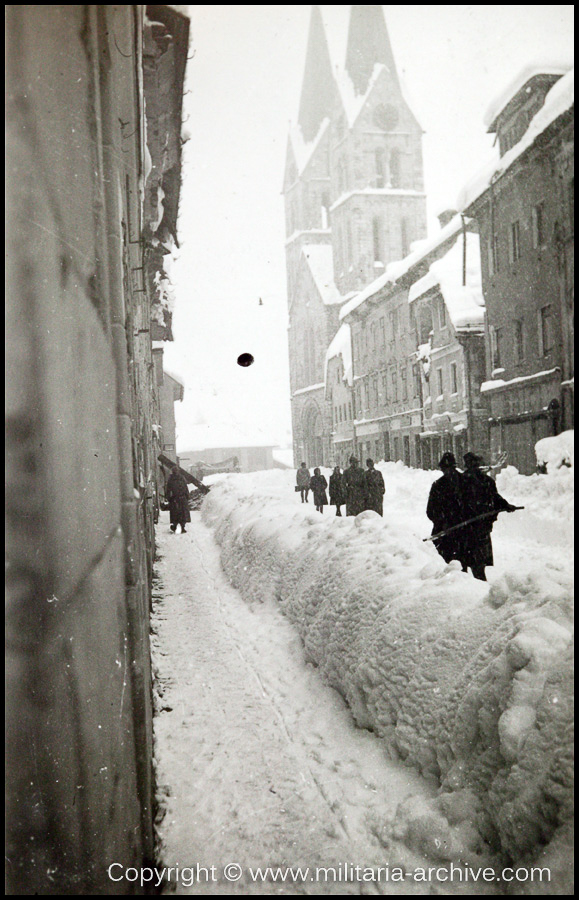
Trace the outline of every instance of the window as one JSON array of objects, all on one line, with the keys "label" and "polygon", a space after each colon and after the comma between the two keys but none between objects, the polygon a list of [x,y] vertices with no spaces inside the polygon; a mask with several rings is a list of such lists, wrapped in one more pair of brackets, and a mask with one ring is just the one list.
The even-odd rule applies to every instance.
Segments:
[{"label": "window", "polygon": [[437,368],[437,380],[438,396],[442,396],[444,392],[443,372],[442,368]]},{"label": "window", "polygon": [[450,366],[450,370],[451,390],[452,394],[457,394],[458,392],[457,364],[452,362]]},{"label": "window", "polygon": [[343,406],[343,421],[345,422],[347,419],[347,406],[345,403]]},{"label": "window", "polygon": [[391,151],[390,158],[390,186],[393,188],[398,188],[401,186],[400,157],[399,149],[395,148]]},{"label": "window", "polygon": [[540,203],[533,207],[532,212],[533,247],[537,249],[543,246],[545,241],[544,203]]},{"label": "window", "polygon": [[372,380],[372,398],[374,407],[378,405],[379,401],[378,382],[378,376],[374,376]]},{"label": "window", "polygon": [[398,379],[397,375],[396,370],[393,369],[391,373],[392,394],[392,398],[395,402],[398,400]]},{"label": "window", "polygon": [[510,261],[514,262],[519,259],[521,255],[520,232],[520,224],[518,220],[511,224],[510,229],[510,239],[509,243],[510,255]]},{"label": "window", "polygon": [[380,217],[374,217],[372,222],[373,236],[373,246],[374,262],[383,262],[382,232]]},{"label": "window", "polygon": [[447,323],[446,312],[446,307],[445,303],[442,298],[439,303],[439,324],[441,329],[445,327]]},{"label": "window", "polygon": [[369,383],[368,379],[364,379],[364,409],[367,410],[370,408],[370,394]]},{"label": "window", "polygon": [[420,375],[419,364],[415,363],[412,365],[413,387],[413,397],[420,397]]},{"label": "window", "polygon": [[524,329],[523,320],[515,320],[515,356],[517,362],[521,362],[524,358]]},{"label": "window", "polygon": [[539,309],[539,347],[540,355],[547,355],[553,348],[553,330],[551,304]]},{"label": "window", "polygon": [[340,406],[339,405],[338,410],[339,421],[341,424],[342,420],[342,407]]},{"label": "window", "polygon": [[383,188],[385,184],[384,171],[384,148],[377,148],[375,151],[376,188]]},{"label": "window", "polygon": [[491,326],[489,331],[490,332],[491,370],[495,370],[502,367],[501,350],[502,329]]},{"label": "window", "polygon": [[350,401],[348,404],[348,416],[351,421],[352,418],[352,406]]},{"label": "window", "polygon": [[382,403],[386,403],[388,399],[388,385],[387,374],[385,370],[382,375]]},{"label": "window", "polygon": [[408,255],[409,250],[407,221],[405,217],[401,221],[401,257],[403,258]]},{"label": "window", "polygon": [[407,372],[406,365],[402,363],[400,374],[401,378],[402,390],[402,399],[406,401],[408,397],[407,380]]},{"label": "window", "polygon": [[385,318],[381,317],[379,321],[379,326],[381,345],[385,347],[386,341]]}]

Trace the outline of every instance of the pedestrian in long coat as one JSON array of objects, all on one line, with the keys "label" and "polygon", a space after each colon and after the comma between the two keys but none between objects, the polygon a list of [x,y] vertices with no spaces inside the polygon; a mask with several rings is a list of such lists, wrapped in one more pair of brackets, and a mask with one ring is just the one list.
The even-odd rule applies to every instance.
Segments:
[{"label": "pedestrian in long coat", "polygon": [[480,580],[486,580],[485,567],[494,565],[491,531],[500,511],[513,512],[516,508],[500,495],[492,478],[482,471],[481,466],[483,462],[480,456],[469,452],[463,456],[466,469],[462,477],[464,516],[466,520],[488,513],[496,512],[496,515],[491,515],[477,522],[473,522],[463,528],[464,553],[463,558],[464,565],[471,569],[473,576]]},{"label": "pedestrian in long coat", "polygon": [[343,472],[343,483],[345,488],[346,498],[346,512],[347,516],[355,516],[362,512],[366,509],[366,483],[364,470],[360,467],[357,459],[353,455],[350,459],[350,466]]},{"label": "pedestrian in long coat", "polygon": [[184,478],[180,473],[178,467],[174,466],[167,481],[165,492],[169,504],[170,520],[170,527],[172,532],[176,531],[177,525],[181,525],[181,532],[185,534],[186,530],[185,525],[191,521],[189,506],[189,492],[187,484]]},{"label": "pedestrian in long coat", "polygon": [[[463,491],[463,476],[457,469],[454,454],[448,452],[443,455],[438,465],[443,475],[432,484],[427,505],[426,514],[433,523],[432,534],[437,534],[463,522],[466,517],[464,510]],[[439,553],[447,563],[455,559],[460,560],[464,571],[468,571],[463,561],[464,557],[464,529],[461,528],[434,541],[434,545]]]},{"label": "pedestrian in long coat", "polygon": [[375,511],[381,516],[383,516],[383,499],[385,491],[384,479],[381,472],[374,467],[374,462],[371,458],[366,460],[367,469],[365,473],[366,491],[366,509]]},{"label": "pedestrian in long coat", "polygon": [[323,513],[323,508],[328,502],[326,491],[328,484],[325,476],[321,474],[320,468],[314,468],[314,474],[310,481],[310,489],[313,493],[315,507],[318,512]]},{"label": "pedestrian in long coat", "polygon": [[345,489],[343,481],[343,476],[339,466],[336,466],[329,478],[329,490],[330,504],[336,506],[336,516],[342,517],[341,507],[346,501]]},{"label": "pedestrian in long coat", "polygon": [[311,476],[305,462],[302,462],[296,473],[296,487],[300,490],[302,504],[304,502],[308,502],[308,495],[310,487]]}]

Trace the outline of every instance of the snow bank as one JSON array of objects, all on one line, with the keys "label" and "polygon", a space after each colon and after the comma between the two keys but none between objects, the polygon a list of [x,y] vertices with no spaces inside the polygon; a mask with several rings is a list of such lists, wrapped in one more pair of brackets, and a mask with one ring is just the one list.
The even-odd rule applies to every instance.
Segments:
[{"label": "snow bank", "polygon": [[[428,490],[437,473],[408,470],[400,464],[380,464],[386,483],[385,519],[370,511],[353,518],[335,518],[329,509],[323,517],[298,500],[293,490],[294,473],[272,472],[230,477],[213,489],[203,508],[204,519],[215,527],[225,573],[249,603],[273,598],[299,631],[309,659],[346,700],[358,725],[375,731],[390,751],[441,783],[441,795],[429,818],[411,809],[400,810],[399,832],[411,842],[434,842],[432,831],[423,821],[442,822],[460,859],[478,852],[483,839],[504,856],[521,864],[532,862],[543,847],[552,865],[564,872],[568,853],[566,838],[570,812],[571,638],[569,573],[547,565],[537,567],[537,551],[533,550],[527,571],[516,565],[485,585],[460,572],[457,562],[446,566],[433,547],[420,539],[430,531],[423,512]],[[543,492],[553,478],[526,479],[527,500],[537,492],[536,510],[544,503]],[[518,473],[508,470],[501,477],[524,494]],[[448,811],[454,806],[467,806],[461,818]]]},{"label": "snow bank", "polygon": [[536,443],[535,448],[536,456],[538,465],[546,465],[548,473],[552,473],[564,467],[573,467],[574,463],[574,430],[568,430],[556,436],[545,438]]}]

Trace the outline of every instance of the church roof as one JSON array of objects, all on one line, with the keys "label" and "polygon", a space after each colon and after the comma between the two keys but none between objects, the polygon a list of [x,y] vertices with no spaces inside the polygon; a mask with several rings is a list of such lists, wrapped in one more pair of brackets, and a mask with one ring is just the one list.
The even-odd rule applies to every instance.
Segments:
[{"label": "church roof", "polygon": [[331,114],[335,99],[335,85],[327,42],[319,6],[313,6],[311,18],[298,120],[305,143],[311,142],[317,135],[322,121]]},{"label": "church roof", "polygon": [[366,93],[367,86],[377,63],[385,65],[397,83],[397,76],[396,67],[382,8],[381,6],[351,6],[345,69],[351,80],[357,95]]},{"label": "church roof", "polygon": [[310,141],[306,142],[301,126],[299,124],[291,128],[289,134],[290,143],[297,169],[298,176],[303,173],[319,145],[328,128],[330,120],[325,117],[320,124],[318,131]]},{"label": "church roof", "polygon": [[324,304],[329,305],[342,303],[345,299],[340,293],[334,282],[333,252],[331,244],[310,244],[303,246],[302,253],[306,260],[315,283]]}]

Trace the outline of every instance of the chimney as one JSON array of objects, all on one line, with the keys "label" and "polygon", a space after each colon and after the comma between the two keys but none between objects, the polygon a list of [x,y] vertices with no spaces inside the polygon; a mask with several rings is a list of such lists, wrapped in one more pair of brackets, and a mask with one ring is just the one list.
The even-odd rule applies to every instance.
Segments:
[{"label": "chimney", "polygon": [[446,209],[438,214],[437,217],[440,223],[441,229],[445,227],[449,223],[453,217],[457,215],[457,211],[453,209]]}]

